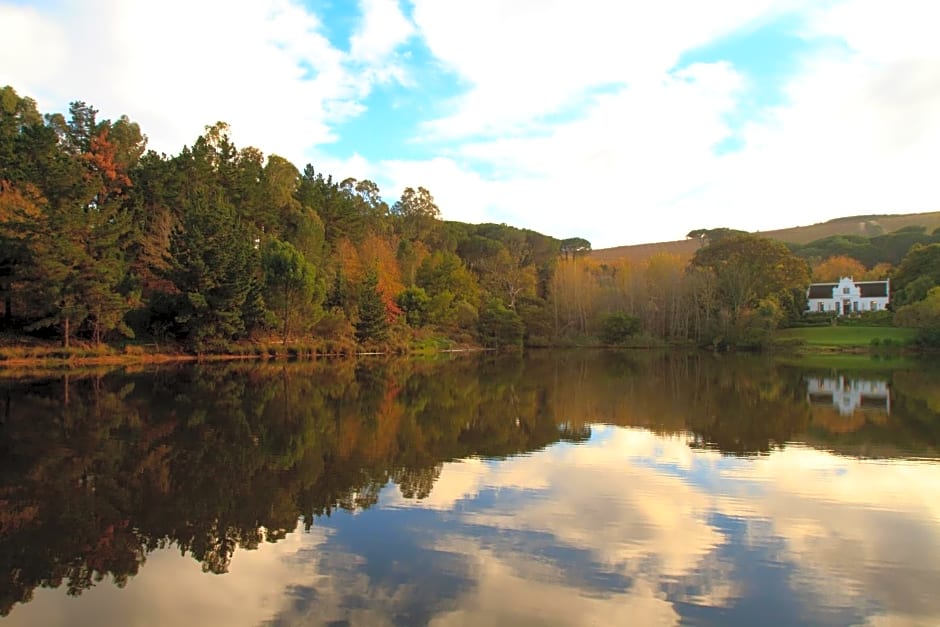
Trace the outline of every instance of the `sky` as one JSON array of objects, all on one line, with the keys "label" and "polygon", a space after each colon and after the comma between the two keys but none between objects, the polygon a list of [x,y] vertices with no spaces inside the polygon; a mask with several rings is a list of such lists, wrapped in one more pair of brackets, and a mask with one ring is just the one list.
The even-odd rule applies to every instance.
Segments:
[{"label": "sky", "polygon": [[661,0],[657,2],[598,0],[160,0],[0,0],[0,83],[36,100],[42,112],[64,111],[78,99],[97,107],[101,119],[127,115],[142,126],[150,148],[174,156],[217,120],[229,123],[237,146],[251,146],[334,176],[374,180],[391,205],[406,187],[424,186],[432,193],[446,220],[506,223],[561,238],[584,237],[596,248],[681,239],[692,229],[728,227],[752,231],[811,224],[846,215],[940,211],[940,38],[936,34],[937,0]]}]

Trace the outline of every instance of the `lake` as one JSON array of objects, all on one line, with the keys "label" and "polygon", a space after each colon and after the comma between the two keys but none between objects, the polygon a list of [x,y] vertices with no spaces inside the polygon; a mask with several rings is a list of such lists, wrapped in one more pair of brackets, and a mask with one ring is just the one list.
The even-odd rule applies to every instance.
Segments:
[{"label": "lake", "polygon": [[440,359],[233,363],[0,377],[0,624],[7,625],[722,625],[935,625],[940,616],[940,364],[853,356],[784,361],[767,357],[633,352],[544,352],[520,356],[466,355]]}]

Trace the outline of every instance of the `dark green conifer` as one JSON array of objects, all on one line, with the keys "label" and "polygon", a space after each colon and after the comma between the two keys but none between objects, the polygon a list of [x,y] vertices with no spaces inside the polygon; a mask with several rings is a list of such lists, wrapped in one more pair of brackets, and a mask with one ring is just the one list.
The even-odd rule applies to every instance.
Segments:
[{"label": "dark green conifer", "polygon": [[357,341],[362,342],[369,340],[379,342],[387,339],[388,323],[386,309],[382,296],[378,288],[378,280],[376,271],[372,269],[364,277],[359,296],[359,318],[355,325]]}]

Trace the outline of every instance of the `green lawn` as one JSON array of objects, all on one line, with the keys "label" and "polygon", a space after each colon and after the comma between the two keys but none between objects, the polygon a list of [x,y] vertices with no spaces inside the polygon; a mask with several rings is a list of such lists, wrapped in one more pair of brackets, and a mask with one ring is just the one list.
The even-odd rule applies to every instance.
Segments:
[{"label": "green lawn", "polygon": [[817,346],[849,347],[858,346],[870,346],[873,340],[877,338],[881,343],[888,339],[895,344],[903,344],[912,340],[915,335],[915,330],[906,328],[886,327],[837,327],[828,326],[824,327],[795,328],[779,330],[776,337],[781,340],[787,340],[800,339],[808,345]]}]

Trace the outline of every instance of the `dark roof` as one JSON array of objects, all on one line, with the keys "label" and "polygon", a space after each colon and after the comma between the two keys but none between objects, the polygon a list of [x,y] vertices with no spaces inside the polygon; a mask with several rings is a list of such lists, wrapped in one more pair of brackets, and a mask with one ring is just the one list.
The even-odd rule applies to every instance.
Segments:
[{"label": "dark roof", "polygon": [[833,294],[833,289],[838,286],[834,282],[829,284],[810,284],[808,298],[812,299],[825,298],[832,298]]},{"label": "dark roof", "polygon": [[860,293],[861,297],[884,297],[888,296],[888,285],[886,281],[879,281],[875,282],[860,282],[856,284],[860,289]]}]

